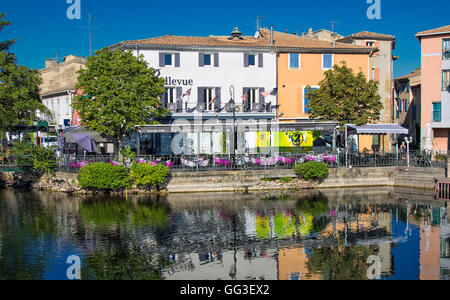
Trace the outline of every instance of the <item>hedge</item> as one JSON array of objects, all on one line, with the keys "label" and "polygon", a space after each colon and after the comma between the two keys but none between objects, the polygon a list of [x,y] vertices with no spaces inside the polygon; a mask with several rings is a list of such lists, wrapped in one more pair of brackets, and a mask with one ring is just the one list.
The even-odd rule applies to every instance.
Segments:
[{"label": "hedge", "polygon": [[96,189],[108,191],[119,191],[128,188],[132,187],[132,182],[131,178],[129,174],[129,169],[122,166],[105,163],[94,163],[85,166],[79,170],[78,174],[78,178],[79,184],[81,188],[90,189]]}]

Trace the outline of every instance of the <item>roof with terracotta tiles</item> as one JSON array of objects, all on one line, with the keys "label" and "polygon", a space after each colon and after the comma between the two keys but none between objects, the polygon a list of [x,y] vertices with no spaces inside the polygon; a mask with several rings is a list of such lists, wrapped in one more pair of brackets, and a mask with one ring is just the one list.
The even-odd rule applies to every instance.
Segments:
[{"label": "roof with terracotta tiles", "polygon": [[433,35],[446,34],[450,34],[450,25],[446,25],[448,26],[445,26],[429,30],[420,32],[416,34],[416,37],[426,36]]},{"label": "roof with terracotta tiles", "polygon": [[270,30],[266,29],[259,29],[260,37],[250,36],[241,36],[241,38],[231,38],[231,36],[211,36],[207,37],[177,36],[169,35],[146,39],[130,41],[124,41],[112,46],[115,47],[128,48],[132,49],[137,46],[140,47],[150,47],[154,46],[163,47],[168,47],[172,46],[181,47],[196,47],[201,48],[205,47],[222,48],[252,48],[271,49],[280,51],[287,50],[301,50],[305,51],[312,50],[327,50],[331,52],[368,53],[377,49],[370,47],[336,42],[334,46],[331,42],[324,41],[313,38],[274,31],[273,36],[274,42],[272,46],[270,43]]},{"label": "roof with terracotta tiles", "polygon": [[355,39],[374,39],[391,40],[395,40],[396,38],[395,36],[377,33],[366,31],[361,31],[363,32],[359,32],[346,37],[339,40],[337,41],[350,39],[352,38]]},{"label": "roof with terracotta tiles", "polygon": [[418,76],[421,76],[421,69],[417,69],[408,74],[394,79],[395,80],[400,80],[407,79]]}]

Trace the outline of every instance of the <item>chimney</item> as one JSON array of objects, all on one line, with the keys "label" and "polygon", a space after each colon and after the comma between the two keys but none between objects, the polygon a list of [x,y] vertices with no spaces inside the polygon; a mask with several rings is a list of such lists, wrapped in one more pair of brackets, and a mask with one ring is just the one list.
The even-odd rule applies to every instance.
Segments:
[{"label": "chimney", "polygon": [[312,35],[313,31],[312,32],[312,28],[309,28],[309,30],[308,35]]},{"label": "chimney", "polygon": [[48,68],[53,67],[58,65],[58,60],[56,59],[46,59],[45,62],[45,68]]},{"label": "chimney", "polygon": [[238,27],[235,27],[233,31],[232,33],[231,31],[231,37],[232,35],[231,39],[242,39],[242,33],[243,32],[239,31]]},{"label": "chimney", "polygon": [[271,25],[270,26],[270,45],[272,46],[274,42],[273,33],[273,27],[275,26]]}]

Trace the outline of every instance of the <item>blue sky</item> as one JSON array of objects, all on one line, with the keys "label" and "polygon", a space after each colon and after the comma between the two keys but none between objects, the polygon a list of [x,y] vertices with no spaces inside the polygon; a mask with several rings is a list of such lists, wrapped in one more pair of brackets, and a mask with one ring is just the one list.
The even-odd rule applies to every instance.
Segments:
[{"label": "blue sky", "polygon": [[347,35],[365,30],[397,36],[396,51],[393,53],[401,58],[394,64],[394,76],[404,75],[420,66],[420,45],[415,36],[417,32],[443,26],[450,24],[447,6],[448,0],[429,0],[425,1],[411,0],[381,0],[381,20],[369,20],[366,13],[369,6],[365,0],[278,1],[252,0],[230,1],[186,1],[174,0],[168,1],[134,0],[121,1],[111,0],[81,0],[81,20],[68,20],[66,12],[70,5],[64,0],[26,1],[2,0],[0,11],[8,13],[5,19],[12,21],[13,25],[9,26],[0,33],[0,40],[16,38],[17,42],[11,50],[17,55],[19,63],[34,68],[43,68],[45,58],[63,57],[69,54],[84,56],[89,55],[88,15],[92,15],[92,34],[94,51],[121,41],[139,39],[169,34],[206,36],[211,35],[227,35],[237,26],[246,35],[253,35],[256,29],[256,15],[262,15],[262,26],[275,25],[275,30],[296,32],[298,26],[301,32],[306,32],[311,27],[315,30],[323,28],[331,29],[330,20],[339,21],[335,31],[343,35]]}]

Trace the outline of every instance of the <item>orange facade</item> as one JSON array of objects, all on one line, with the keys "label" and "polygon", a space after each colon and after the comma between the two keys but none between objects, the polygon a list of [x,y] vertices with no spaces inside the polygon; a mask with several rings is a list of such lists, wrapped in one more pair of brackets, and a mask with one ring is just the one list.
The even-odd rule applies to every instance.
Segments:
[{"label": "orange facade", "polygon": [[[303,53],[299,54],[299,68],[294,68],[290,67],[290,53],[280,53],[278,60],[278,81],[279,93],[278,98],[280,121],[293,121],[297,119],[309,119],[309,115],[305,111],[305,101],[304,97],[305,89],[307,85],[318,88],[319,82],[325,78],[323,73],[327,70],[322,68],[323,64],[323,58],[322,54],[310,53]],[[372,79],[372,58],[367,54],[333,54],[332,60],[333,64],[340,64],[343,60],[356,73],[362,72],[368,79]]]},{"label": "orange facade", "polygon": [[[312,88],[319,88],[319,82],[325,78],[324,73],[328,70],[323,68],[323,54],[315,53],[303,53],[299,54],[299,60],[298,68],[292,68],[290,65],[290,53],[280,53],[278,60],[278,81],[279,93],[278,98],[280,122],[294,122],[297,120],[309,120],[309,114],[305,113],[306,109],[305,96],[305,89],[308,84]],[[368,54],[350,54],[332,54],[332,63],[340,65],[344,60],[349,68],[356,74],[362,71],[368,80],[372,80],[373,73],[372,57]],[[362,152],[365,149],[371,149],[372,143],[372,136],[361,136],[359,139],[359,147]]]}]

